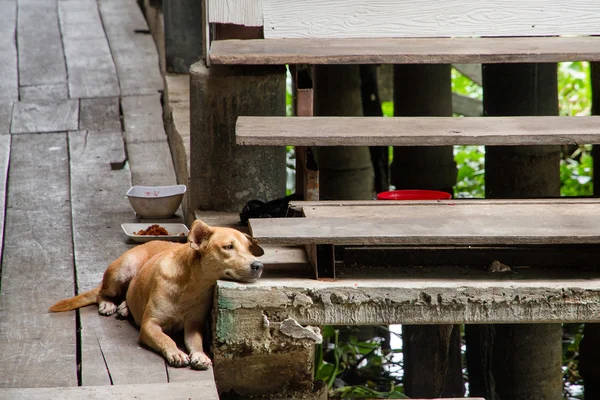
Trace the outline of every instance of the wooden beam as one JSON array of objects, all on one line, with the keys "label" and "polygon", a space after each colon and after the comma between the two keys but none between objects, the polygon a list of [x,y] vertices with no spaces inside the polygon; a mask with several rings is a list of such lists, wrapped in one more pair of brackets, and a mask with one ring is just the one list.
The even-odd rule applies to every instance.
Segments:
[{"label": "wooden beam", "polygon": [[600,37],[532,37],[510,38],[402,38],[307,39],[268,39],[213,41],[209,55],[211,64],[388,64],[402,64],[495,63],[553,62],[570,61],[600,61]]},{"label": "wooden beam", "polygon": [[600,116],[572,117],[545,116],[541,117],[473,117],[469,118],[437,117],[371,117],[367,118],[355,117],[254,117],[240,116],[236,124],[236,139],[238,144],[245,145],[276,146],[288,145],[303,146],[375,146],[384,145],[407,146],[468,145],[530,145],[553,144],[579,144],[600,143]]}]

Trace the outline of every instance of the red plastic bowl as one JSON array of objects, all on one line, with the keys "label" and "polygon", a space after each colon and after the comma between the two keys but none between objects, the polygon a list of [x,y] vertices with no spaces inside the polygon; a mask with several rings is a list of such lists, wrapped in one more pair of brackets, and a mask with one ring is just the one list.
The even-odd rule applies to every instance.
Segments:
[{"label": "red plastic bowl", "polygon": [[395,190],[378,193],[377,196],[377,200],[440,200],[451,199],[452,195],[446,192],[430,190]]}]

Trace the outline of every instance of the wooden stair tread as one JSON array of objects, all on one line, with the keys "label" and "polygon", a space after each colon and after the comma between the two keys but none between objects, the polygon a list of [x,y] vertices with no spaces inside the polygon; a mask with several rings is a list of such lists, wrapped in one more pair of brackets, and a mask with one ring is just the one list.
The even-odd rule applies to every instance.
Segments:
[{"label": "wooden stair tread", "polygon": [[381,117],[257,117],[239,116],[236,126],[236,140],[239,145],[262,145],[281,146],[285,145],[308,146],[371,146],[392,145],[396,146],[451,145],[528,145],[551,144],[587,144],[600,143],[600,116],[563,117],[555,116],[515,117],[398,117],[391,118]]},{"label": "wooden stair tread", "polygon": [[593,36],[552,37],[445,38],[360,38],[265,39],[213,41],[209,53],[210,64],[243,64],[254,65],[277,64],[437,64],[464,63],[506,63],[580,61],[600,61],[600,37]]},{"label": "wooden stair tread", "polygon": [[512,245],[595,244],[600,243],[600,202],[555,201],[526,203],[518,202],[491,202],[481,201],[478,205],[471,202],[463,204],[459,200],[442,202],[433,201],[422,204],[378,204],[358,206],[320,206],[304,207],[305,218],[286,218],[250,219],[251,234],[263,243],[282,244],[384,245],[488,245],[495,246]]}]

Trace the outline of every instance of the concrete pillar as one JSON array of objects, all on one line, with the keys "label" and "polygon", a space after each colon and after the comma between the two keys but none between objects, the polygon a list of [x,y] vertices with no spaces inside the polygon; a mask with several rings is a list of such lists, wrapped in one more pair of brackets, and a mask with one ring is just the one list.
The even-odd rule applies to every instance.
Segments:
[{"label": "concrete pillar", "polygon": [[178,73],[188,73],[191,65],[201,59],[203,54],[203,44],[202,2],[195,0],[164,0],[163,4],[166,68],[167,72]]},{"label": "concrete pillar", "polygon": [[[315,344],[323,341],[319,328],[299,325],[295,319],[286,317],[285,312],[278,312],[272,315],[258,302],[249,301],[243,296],[234,299],[217,294],[213,311],[213,359],[215,379],[222,400],[256,397],[262,399],[295,400],[327,400],[327,387],[322,382],[314,382],[314,366]],[[307,295],[295,296],[294,307],[305,305],[302,301],[312,302]],[[273,300],[273,306],[278,307],[282,298],[275,296]],[[277,293],[278,288],[273,288],[269,293]]]},{"label": "concrete pillar", "polygon": [[285,168],[285,147],[248,147],[235,145],[235,124],[238,116],[285,116],[285,71],[283,66],[213,66],[208,68],[201,62],[193,65],[190,69],[190,117],[191,121],[190,160],[190,202],[191,216],[195,209],[240,212],[247,201],[254,199],[266,201],[285,196],[286,173]]}]

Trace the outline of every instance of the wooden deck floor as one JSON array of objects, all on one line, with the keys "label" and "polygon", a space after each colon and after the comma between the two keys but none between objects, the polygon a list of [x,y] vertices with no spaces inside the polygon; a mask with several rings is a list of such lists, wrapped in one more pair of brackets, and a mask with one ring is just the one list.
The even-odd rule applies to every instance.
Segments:
[{"label": "wooden deck floor", "polygon": [[[46,310],[55,301],[95,286],[107,265],[130,246],[120,228],[120,223],[136,221],[124,193],[133,184],[163,185],[176,183],[171,157],[163,127],[160,95],[163,85],[156,49],[136,0],[1,0],[0,5],[0,178],[0,242],[2,256],[0,290],[0,398],[131,398],[134,394],[144,398],[164,398],[165,390],[179,397],[208,399],[217,398],[212,371],[202,372],[167,367],[160,356],[137,345],[137,328],[126,321],[101,317],[94,306],[77,313],[48,314]],[[18,388],[52,388],[53,392]],[[169,388],[168,382],[179,382]]]}]

